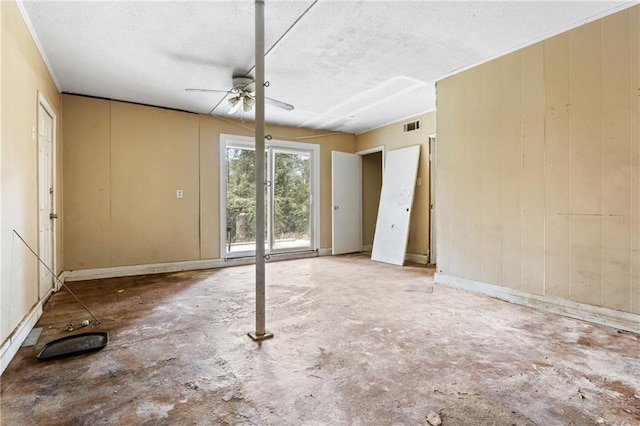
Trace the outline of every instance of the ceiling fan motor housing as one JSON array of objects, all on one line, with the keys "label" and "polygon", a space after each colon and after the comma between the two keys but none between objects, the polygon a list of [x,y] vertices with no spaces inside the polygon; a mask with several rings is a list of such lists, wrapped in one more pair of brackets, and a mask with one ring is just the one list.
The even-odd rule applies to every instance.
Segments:
[{"label": "ceiling fan motor housing", "polygon": [[247,77],[235,77],[233,78],[232,87],[232,92],[237,93],[239,93],[247,91],[247,87],[252,83],[255,81],[251,78]]}]

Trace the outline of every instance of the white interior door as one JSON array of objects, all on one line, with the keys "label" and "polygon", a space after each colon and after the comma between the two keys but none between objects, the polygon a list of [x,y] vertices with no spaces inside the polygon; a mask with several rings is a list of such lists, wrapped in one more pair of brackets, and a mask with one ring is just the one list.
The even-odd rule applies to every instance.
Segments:
[{"label": "white interior door", "polygon": [[[53,268],[53,220],[51,216],[53,212],[53,118],[42,105],[39,105],[38,118],[38,161],[39,165],[38,172],[38,185],[39,225],[39,242],[38,249],[40,258],[48,267]],[[54,276],[39,262],[39,294],[41,298],[45,296],[50,289],[52,289]]]},{"label": "white interior door", "polygon": [[361,234],[362,230],[361,197],[361,160],[359,155],[335,151],[332,152],[332,255],[356,252],[362,251]]},{"label": "white interior door", "polygon": [[386,158],[380,202],[372,251],[372,260],[399,265],[403,265],[408,238],[409,224],[416,183],[420,146],[415,146],[389,151]]}]

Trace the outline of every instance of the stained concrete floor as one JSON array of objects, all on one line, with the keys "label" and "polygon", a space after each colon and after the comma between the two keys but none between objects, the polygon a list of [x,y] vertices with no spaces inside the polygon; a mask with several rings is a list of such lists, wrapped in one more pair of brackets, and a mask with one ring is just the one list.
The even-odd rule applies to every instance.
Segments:
[{"label": "stained concrete floor", "polygon": [[[101,352],[41,363],[34,358],[39,348],[49,340],[71,334],[63,330],[68,323],[90,319],[65,291],[51,297],[39,324],[45,329],[37,345],[21,349],[1,378],[1,424],[6,425],[110,424],[279,425],[287,424],[356,425],[425,424],[429,411],[438,413],[444,425],[640,425],[640,336],[518,306],[490,298],[433,284],[432,269],[416,266],[398,267],[372,262],[360,254],[289,261],[268,264],[267,322],[276,337],[258,346],[245,335],[254,328],[253,266],[73,283],[72,288],[103,323],[79,330],[108,330],[111,342]],[[407,291],[433,285],[433,293]]]}]

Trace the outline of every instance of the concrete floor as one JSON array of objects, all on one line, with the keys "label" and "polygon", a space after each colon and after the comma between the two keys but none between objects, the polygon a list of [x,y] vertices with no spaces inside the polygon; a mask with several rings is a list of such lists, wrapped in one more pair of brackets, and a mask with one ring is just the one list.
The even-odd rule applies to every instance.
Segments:
[{"label": "concrete floor", "polygon": [[34,356],[45,342],[71,334],[63,330],[68,323],[90,319],[65,291],[52,296],[38,325],[45,328],[37,346],[22,348],[1,378],[1,421],[2,425],[121,424],[281,425],[285,424],[424,425],[430,410],[439,414],[444,425],[539,425],[640,424],[640,336],[542,312],[434,284],[432,293],[409,291],[431,286],[433,270],[417,266],[399,267],[372,262],[360,254],[289,261],[268,264],[267,322],[275,337],[259,346],[245,335],[254,328],[253,266],[73,283],[72,288],[103,323],[82,330],[108,330],[111,341],[103,351],[62,360],[39,363]]}]

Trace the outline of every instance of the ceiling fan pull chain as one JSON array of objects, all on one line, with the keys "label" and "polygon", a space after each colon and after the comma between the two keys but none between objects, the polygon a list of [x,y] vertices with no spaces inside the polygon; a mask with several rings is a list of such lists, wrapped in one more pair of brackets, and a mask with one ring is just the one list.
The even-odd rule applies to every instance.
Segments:
[{"label": "ceiling fan pull chain", "polygon": [[264,83],[264,87],[268,87],[270,86],[270,82],[269,81],[265,81]]}]

